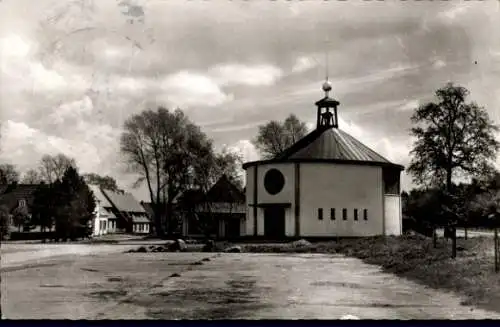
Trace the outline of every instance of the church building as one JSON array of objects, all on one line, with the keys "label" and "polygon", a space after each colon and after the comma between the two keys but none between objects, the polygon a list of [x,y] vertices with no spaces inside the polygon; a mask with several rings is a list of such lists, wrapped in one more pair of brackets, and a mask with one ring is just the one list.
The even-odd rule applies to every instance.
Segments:
[{"label": "church building", "polygon": [[356,139],[339,128],[337,109],[340,103],[328,95],[332,87],[328,81],[322,86],[326,96],[317,102],[317,125],[315,129],[283,152],[272,159],[245,163],[243,167],[246,172],[246,195],[247,211],[245,223],[245,235],[275,239],[290,237],[353,237],[383,235],[402,235],[402,219],[400,189],[400,177],[403,166],[392,163]]}]

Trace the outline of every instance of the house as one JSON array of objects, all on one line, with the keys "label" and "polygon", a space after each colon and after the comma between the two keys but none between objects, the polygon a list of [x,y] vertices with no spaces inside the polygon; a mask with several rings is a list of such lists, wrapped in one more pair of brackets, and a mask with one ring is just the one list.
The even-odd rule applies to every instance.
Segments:
[{"label": "house", "polygon": [[116,231],[117,218],[113,212],[113,206],[106,197],[100,187],[96,185],[88,185],[90,190],[93,192],[95,200],[96,207],[94,212],[95,214],[93,224],[93,236],[104,235],[110,233],[115,233]]},{"label": "house", "polygon": [[315,103],[317,115],[316,129],[272,159],[245,163],[243,167],[246,172],[246,200],[248,207],[245,224],[245,235],[273,239],[280,239],[288,237],[350,237],[380,235],[402,235],[402,220],[400,186],[400,176],[403,166],[392,163],[347,133],[339,129],[337,109],[340,102],[328,96],[332,86],[326,81],[323,86],[324,98]]},{"label": "house", "polygon": [[154,212],[153,207],[151,202],[147,202],[141,201],[140,203],[142,207],[143,207],[147,214],[151,222],[153,222],[154,218]]},{"label": "house", "polygon": [[34,194],[39,185],[35,184],[18,184],[14,183],[14,184],[5,185],[5,184],[0,185],[0,206],[6,207],[10,215],[10,229],[13,231],[17,231],[19,230],[17,226],[14,226],[13,215],[17,210],[24,210],[27,215],[28,221],[31,219],[31,215],[34,198]]},{"label": "house", "polygon": [[151,222],[146,211],[142,205],[134,198],[132,194],[124,192],[117,192],[101,189],[102,194],[104,195],[111,205],[111,209],[116,218],[116,231],[122,232],[144,234],[150,233],[150,228]]},{"label": "house", "polygon": [[[201,237],[205,235],[205,230],[201,229],[202,220],[209,221],[213,223],[211,227],[205,226],[203,227],[212,229],[209,234],[218,238],[233,239],[240,237],[244,233],[245,227],[245,216],[246,212],[245,201],[245,196],[243,192],[227,178],[224,174],[210,189],[206,194],[199,190],[190,190],[184,194],[179,201],[183,203],[182,207],[187,208],[182,216],[183,216],[182,232],[184,236],[193,237]],[[196,213],[198,218],[189,211],[189,207],[194,207]]]}]

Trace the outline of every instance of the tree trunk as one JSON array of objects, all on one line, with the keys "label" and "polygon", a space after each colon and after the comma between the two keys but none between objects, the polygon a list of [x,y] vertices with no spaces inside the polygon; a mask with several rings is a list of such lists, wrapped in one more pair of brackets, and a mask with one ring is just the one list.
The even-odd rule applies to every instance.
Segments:
[{"label": "tree trunk", "polygon": [[456,258],[457,254],[457,244],[456,231],[456,227],[452,227],[452,258]]},{"label": "tree trunk", "polygon": [[499,228],[495,227],[494,232],[494,257],[495,263],[494,268],[495,266],[495,271],[497,274],[499,270],[498,253],[498,229]]},{"label": "tree trunk", "polygon": [[433,247],[436,248],[437,248],[437,234],[436,227],[434,227],[433,230]]},{"label": "tree trunk", "polygon": [[173,203],[172,205],[171,201],[167,201],[166,206],[166,222],[167,234],[168,236],[172,236],[173,230]]},{"label": "tree trunk", "polygon": [[157,237],[162,237],[164,236],[164,232],[162,226],[162,213],[161,204],[159,203],[155,203],[153,204],[154,218],[155,232]]}]

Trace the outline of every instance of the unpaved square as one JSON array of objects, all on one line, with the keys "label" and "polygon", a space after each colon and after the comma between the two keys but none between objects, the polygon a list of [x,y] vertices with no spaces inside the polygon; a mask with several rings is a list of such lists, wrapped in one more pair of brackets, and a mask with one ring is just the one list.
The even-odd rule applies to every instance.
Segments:
[{"label": "unpaved square", "polygon": [[440,292],[380,271],[377,266],[368,265],[359,260],[336,255],[321,254],[171,253],[110,253],[101,255],[80,256],[78,260],[69,258],[53,258],[41,266],[20,266],[2,271],[2,309],[6,318],[19,319],[258,319],[266,318],[287,319],[337,319],[350,315],[365,319],[500,319],[499,314],[461,305],[461,299],[451,294]]}]

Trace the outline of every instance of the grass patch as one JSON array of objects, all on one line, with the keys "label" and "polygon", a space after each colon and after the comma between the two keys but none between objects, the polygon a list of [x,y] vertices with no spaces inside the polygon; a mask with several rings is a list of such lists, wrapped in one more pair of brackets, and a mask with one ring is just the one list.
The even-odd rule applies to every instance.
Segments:
[{"label": "grass patch", "polygon": [[458,253],[456,259],[450,259],[451,244],[447,244],[441,238],[437,248],[433,248],[432,239],[428,238],[402,236],[404,237],[375,237],[356,240],[344,240],[333,246],[338,252],[359,258],[368,263],[382,266],[384,270],[407,278],[437,289],[445,289],[466,296],[464,304],[480,306],[490,310],[500,312],[500,274],[494,273],[493,260],[491,253],[493,246],[493,238],[477,237],[466,240],[462,238],[457,240],[457,246],[462,249]]}]

